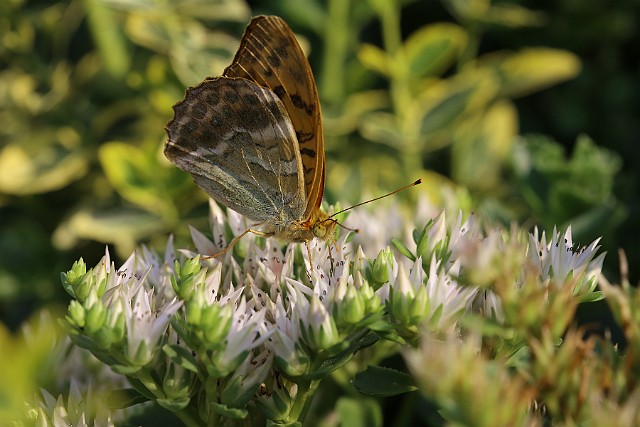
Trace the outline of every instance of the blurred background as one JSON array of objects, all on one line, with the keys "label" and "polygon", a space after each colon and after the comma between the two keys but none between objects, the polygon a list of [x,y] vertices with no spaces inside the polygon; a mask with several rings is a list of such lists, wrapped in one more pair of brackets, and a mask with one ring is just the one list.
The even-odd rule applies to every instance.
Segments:
[{"label": "blurred background", "polygon": [[612,280],[618,279],[618,248],[624,248],[630,260],[632,284],[637,280],[639,219],[640,139],[640,4],[635,0],[604,2],[592,0],[366,0],[283,0],[279,1],[209,0],[89,0],[47,1],[3,0],[0,7],[0,320],[12,331],[42,306],[64,307],[68,301],[58,277],[82,256],[89,266],[97,264],[107,244],[116,259],[124,260],[140,241],[162,249],[169,233],[175,233],[179,245],[187,242],[187,223],[206,230],[208,208],[204,192],[163,157],[164,125],[172,117],[172,105],[183,98],[185,88],[222,72],[234,55],[244,28],[254,14],[278,14],[292,26],[309,55],[322,102],[327,162],[326,201],[345,205],[358,202],[423,177],[426,185],[397,196],[392,202],[409,206],[422,194],[439,206],[477,212],[491,224],[517,223],[546,230],[573,225],[574,241],[585,245],[602,235],[603,250],[608,251],[605,274]]}]

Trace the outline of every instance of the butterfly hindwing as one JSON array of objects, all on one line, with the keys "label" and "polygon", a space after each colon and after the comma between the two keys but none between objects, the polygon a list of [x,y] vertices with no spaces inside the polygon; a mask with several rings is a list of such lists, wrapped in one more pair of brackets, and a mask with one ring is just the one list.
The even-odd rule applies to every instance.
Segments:
[{"label": "butterfly hindwing", "polygon": [[294,128],[282,102],[272,91],[245,79],[220,77],[207,79],[198,86],[188,89],[184,100],[174,106],[174,118],[167,125],[168,141],[165,148],[165,155],[182,169],[190,173],[198,185],[204,189],[210,196],[252,220],[264,223],[267,229],[274,223],[292,221],[301,217],[305,210],[303,173],[298,144],[296,140]]},{"label": "butterfly hindwing", "polygon": [[305,211],[301,219],[309,218],[312,212],[320,206],[324,188],[324,148],[320,106],[314,78],[307,59],[288,25],[280,17],[270,16],[259,16],[252,20],[245,31],[240,47],[232,63],[224,72],[224,76],[245,78],[271,90],[280,98],[291,119],[298,143],[303,170],[306,204]]}]

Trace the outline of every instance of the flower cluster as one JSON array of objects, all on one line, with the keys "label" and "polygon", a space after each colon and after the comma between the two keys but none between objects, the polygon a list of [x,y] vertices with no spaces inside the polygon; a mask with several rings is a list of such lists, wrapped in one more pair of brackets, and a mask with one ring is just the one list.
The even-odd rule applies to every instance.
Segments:
[{"label": "flower cluster", "polygon": [[[443,212],[412,234],[412,242],[392,241],[400,257],[390,247],[379,248],[376,258],[367,257],[352,233],[340,235],[334,243],[310,242],[311,260],[298,244],[289,244],[284,250],[276,241],[249,234],[223,255],[209,259],[249,227],[243,218],[231,211],[226,214],[212,202],[212,239],[192,228],[195,251],[181,251],[178,257],[170,238],[162,258],[144,246],[117,269],[107,253],[97,266],[88,270],[81,260],[62,276],[63,285],[72,298],[67,317],[73,341],[128,378],[141,395],[171,410],[189,425],[225,419],[267,419],[278,422],[302,421],[320,380],[349,361],[355,353],[382,340],[418,347],[424,333],[451,334],[458,330],[461,321],[477,312],[504,321],[510,318],[501,299],[505,294],[496,283],[508,283],[512,292],[521,292],[533,283],[556,287],[571,286],[572,295],[585,300],[592,299],[603,256],[594,259],[597,242],[584,249],[573,250],[569,228],[562,238],[555,230],[549,242],[535,231],[528,243],[517,233],[481,233],[472,216],[463,221],[462,213],[452,222]],[[381,226],[360,212],[355,220],[370,223],[369,233],[384,235]],[[512,271],[496,268],[496,262],[514,266]]]}]

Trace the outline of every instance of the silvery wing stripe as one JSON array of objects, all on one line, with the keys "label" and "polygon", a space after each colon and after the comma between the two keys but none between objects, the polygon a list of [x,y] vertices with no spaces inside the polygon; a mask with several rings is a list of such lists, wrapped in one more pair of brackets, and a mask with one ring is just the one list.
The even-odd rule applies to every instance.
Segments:
[{"label": "silvery wing stripe", "polygon": [[305,182],[305,192],[308,204],[304,216],[308,218],[314,209],[318,207],[323,195],[325,162],[321,115],[317,90],[310,66],[291,29],[282,19],[275,16],[260,16],[252,19],[246,30],[232,64],[225,71],[223,76],[246,78],[272,90],[282,101],[290,117],[295,130],[302,163]]},{"label": "silvery wing stripe", "polygon": [[267,224],[269,229],[279,229],[280,225],[300,218],[304,211],[304,184],[300,157],[294,130],[281,102],[273,92],[243,79],[218,78],[205,80],[202,84],[188,90],[184,100],[174,106],[174,119],[167,124],[168,139],[165,149],[166,156],[179,167],[193,175],[195,181],[213,198],[253,220]]},{"label": "silvery wing stripe", "polygon": [[[271,126],[258,126],[252,132],[247,132],[247,125],[236,129],[236,133],[228,144],[232,147],[242,147],[242,153],[241,158],[250,172],[254,181],[257,186],[263,186],[265,174],[277,177],[279,191],[270,186],[264,195],[277,212],[284,212],[286,218],[292,219],[291,214],[299,212],[295,201],[304,200],[304,195],[300,196],[300,191],[304,192],[301,164],[296,147],[297,143],[291,123],[278,98],[270,90],[256,86],[253,82],[243,82],[254,89],[250,96],[239,96],[243,105],[240,110],[246,112],[254,112],[257,105],[268,107],[263,110],[267,117],[260,121],[269,122]],[[291,143],[284,143],[283,135],[291,135]],[[243,85],[239,85],[238,92],[244,92]],[[280,200],[274,200],[274,196],[280,196]],[[252,120],[246,117],[245,124]]]}]

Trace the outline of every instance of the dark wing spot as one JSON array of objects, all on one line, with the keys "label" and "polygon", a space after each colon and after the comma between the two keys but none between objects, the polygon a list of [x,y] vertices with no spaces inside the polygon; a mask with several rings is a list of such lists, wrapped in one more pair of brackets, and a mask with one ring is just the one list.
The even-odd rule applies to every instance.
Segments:
[{"label": "dark wing spot", "polygon": [[315,158],[316,156],[316,151],[308,148],[302,148],[300,151],[301,155],[305,155],[311,157],[311,158]]},{"label": "dark wing spot", "polygon": [[245,94],[243,97],[244,102],[249,105],[251,106],[255,106],[260,104],[260,101],[258,97],[254,94]]},{"label": "dark wing spot", "polygon": [[202,102],[197,101],[193,103],[191,110],[191,116],[195,119],[201,120],[202,119],[206,116],[207,112],[207,106]]},{"label": "dark wing spot", "polygon": [[218,105],[220,101],[220,98],[218,94],[214,92],[210,92],[206,94],[205,101],[205,102],[212,107],[214,107]]},{"label": "dark wing spot", "polygon": [[276,52],[281,58],[286,59],[288,56],[288,52],[290,44],[290,39],[284,37],[279,40],[281,42],[275,50]]},{"label": "dark wing spot", "polygon": [[286,95],[286,91],[283,86],[279,85],[272,88],[272,91],[282,100],[285,95]]},{"label": "dark wing spot", "polygon": [[296,136],[299,143],[306,142],[314,138],[315,137],[315,133],[311,132],[307,133],[301,132],[296,132]]},{"label": "dark wing spot", "polygon": [[226,101],[232,104],[237,104],[240,100],[240,98],[238,94],[233,90],[229,90],[224,92],[224,94]]},{"label": "dark wing spot", "polygon": [[305,108],[305,104],[304,102],[300,96],[296,94],[292,94],[291,97],[292,104],[297,108],[303,109]]},{"label": "dark wing spot", "polygon": [[306,104],[299,95],[295,94],[294,94],[290,96],[292,103],[296,108],[304,110],[307,114],[311,116],[314,112],[315,108],[313,104]]},{"label": "dark wing spot", "polygon": [[267,56],[267,60],[270,65],[275,68],[279,68],[281,66],[281,62],[279,56],[278,58],[277,52],[272,52],[271,54]]}]

